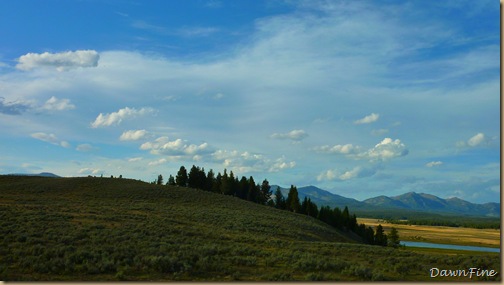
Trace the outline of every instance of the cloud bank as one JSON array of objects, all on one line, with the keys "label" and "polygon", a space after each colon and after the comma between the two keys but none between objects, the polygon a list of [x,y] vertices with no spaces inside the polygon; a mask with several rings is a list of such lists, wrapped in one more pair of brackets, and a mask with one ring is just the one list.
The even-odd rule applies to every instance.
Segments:
[{"label": "cloud bank", "polygon": [[364,117],[364,118],[354,121],[354,124],[366,124],[376,122],[379,118],[379,114],[377,114],[373,113],[369,115]]},{"label": "cloud bank", "polygon": [[142,108],[138,110],[134,108],[125,107],[125,108],[119,110],[119,111],[107,114],[100,113],[93,123],[90,125],[94,128],[102,127],[106,126],[117,125],[121,123],[124,119],[128,119],[147,114],[155,112],[153,108]]},{"label": "cloud bank", "polygon": [[73,52],[72,51],[57,53],[52,53],[46,52],[41,54],[35,53],[29,53],[20,57],[16,66],[17,69],[27,71],[39,68],[54,68],[59,71],[64,71],[75,68],[82,67],[84,68],[89,67],[94,67],[98,66],[99,56],[98,52],[91,50],[78,50]]}]

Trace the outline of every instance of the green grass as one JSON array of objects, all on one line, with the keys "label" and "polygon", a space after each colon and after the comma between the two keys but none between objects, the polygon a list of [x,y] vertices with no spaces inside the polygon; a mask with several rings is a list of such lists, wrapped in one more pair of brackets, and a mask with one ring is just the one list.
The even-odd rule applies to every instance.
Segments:
[{"label": "green grass", "polygon": [[103,178],[55,178],[0,176],[0,280],[15,281],[96,281],[119,280],[148,281],[228,281],[239,280],[254,281],[389,280],[405,280],[416,281],[429,280],[429,269],[453,264],[462,268],[477,266],[492,269],[500,269],[499,255],[463,254],[452,256],[392,249],[360,244],[354,241],[346,234],[310,217],[252,203],[232,197],[193,189],[153,185],[134,180]]}]

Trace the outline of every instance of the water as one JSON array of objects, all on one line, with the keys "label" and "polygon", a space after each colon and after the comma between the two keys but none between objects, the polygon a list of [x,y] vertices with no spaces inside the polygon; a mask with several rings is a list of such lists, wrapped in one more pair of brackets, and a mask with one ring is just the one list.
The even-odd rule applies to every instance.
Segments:
[{"label": "water", "polygon": [[401,241],[400,244],[403,245],[411,247],[433,248],[446,249],[467,250],[472,251],[493,252],[500,252],[500,248],[481,247],[477,246],[464,246],[460,245],[444,244],[431,243],[421,242]]}]

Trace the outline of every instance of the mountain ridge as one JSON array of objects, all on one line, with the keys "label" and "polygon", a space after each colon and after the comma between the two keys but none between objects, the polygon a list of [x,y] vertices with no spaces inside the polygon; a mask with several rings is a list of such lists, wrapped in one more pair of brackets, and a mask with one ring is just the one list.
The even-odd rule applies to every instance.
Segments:
[{"label": "mountain ridge", "polygon": [[[332,193],[312,185],[298,188],[299,197],[301,201],[306,197],[310,198],[312,202],[316,203],[319,207],[326,205],[332,207],[338,207],[342,208],[346,206],[350,207],[354,210],[364,210],[368,211],[389,209],[421,212],[425,212],[445,214],[460,214],[472,216],[493,217],[500,217],[500,203],[491,202],[482,204],[472,203],[457,197],[453,197],[444,199],[432,194],[423,193],[409,192],[395,196],[388,196],[382,195],[366,199],[362,201]],[[280,187],[282,193],[286,198],[289,188]],[[275,192],[277,185],[272,185],[272,191]]]}]

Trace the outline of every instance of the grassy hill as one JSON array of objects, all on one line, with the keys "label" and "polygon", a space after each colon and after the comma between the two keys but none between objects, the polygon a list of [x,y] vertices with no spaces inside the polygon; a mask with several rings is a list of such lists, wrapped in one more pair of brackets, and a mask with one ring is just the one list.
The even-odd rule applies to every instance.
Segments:
[{"label": "grassy hill", "polygon": [[449,257],[445,254],[433,257],[407,251],[359,244],[348,235],[310,217],[252,203],[232,197],[193,189],[153,185],[129,179],[95,178],[64,178],[0,176],[0,280],[70,280],[74,281],[137,280],[145,281],[188,280],[194,281],[253,280],[428,280],[428,268],[454,263],[473,266],[500,268],[499,256],[486,254]]}]

